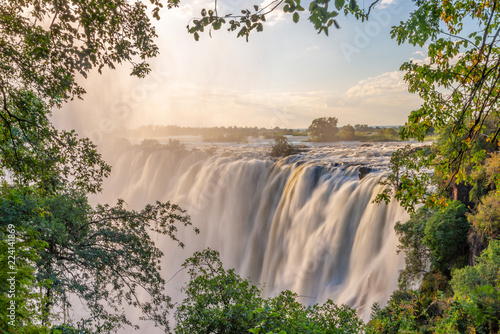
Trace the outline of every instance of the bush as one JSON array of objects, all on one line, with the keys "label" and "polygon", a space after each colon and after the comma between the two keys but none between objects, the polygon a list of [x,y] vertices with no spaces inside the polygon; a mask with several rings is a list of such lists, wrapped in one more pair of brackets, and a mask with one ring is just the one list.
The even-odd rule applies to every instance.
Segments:
[{"label": "bush", "polygon": [[286,137],[282,136],[278,136],[274,138],[275,142],[271,149],[270,155],[273,157],[284,157],[297,153],[297,151],[294,145],[290,144]]},{"label": "bush", "polygon": [[449,322],[455,318],[460,318],[459,316],[469,315],[468,319],[472,321],[475,327],[476,333],[498,333],[499,329],[500,313],[500,240],[495,240],[490,242],[489,246],[481,255],[477,260],[477,264],[473,267],[470,266],[454,271],[451,283],[453,289],[455,293],[455,301],[458,305],[455,309],[451,310]]},{"label": "bush", "polygon": [[418,281],[426,274],[427,274],[430,266],[430,253],[429,248],[425,245],[423,241],[425,234],[425,229],[427,221],[432,216],[433,212],[428,209],[423,207],[414,214],[411,219],[404,223],[397,222],[395,226],[395,230],[400,242],[398,249],[399,254],[402,250],[405,254],[405,267],[400,273],[399,281],[400,280],[401,287],[405,288]]},{"label": "bush", "polygon": [[342,140],[349,141],[356,140],[355,129],[354,127],[349,124],[348,124],[344,126],[338,134],[338,137]]},{"label": "bush", "polygon": [[370,320],[367,325],[366,333],[373,334],[385,333],[389,334],[396,333],[417,333],[421,329],[426,327],[425,309],[429,306],[422,304],[422,300],[420,294],[415,291],[395,291],[391,297],[386,307],[381,309],[378,304],[374,304],[372,308],[372,315]]},{"label": "bush", "polygon": [[181,334],[218,333],[243,333],[266,334],[270,333],[289,334],[297,334],[308,333],[313,334],[362,333],[364,329],[362,321],[357,318],[356,311],[345,305],[339,306],[328,300],[324,305],[305,306],[297,301],[298,295],[289,291],[284,291],[274,298],[266,299],[261,296],[261,290],[247,279],[242,278],[236,274],[233,269],[225,270],[220,260],[218,252],[208,249],[201,252],[197,252],[183,264],[184,269],[189,270],[190,280],[183,289],[186,297],[176,311],[176,324],[175,332]]},{"label": "bush", "polygon": [[452,268],[459,268],[465,266],[466,262],[469,246],[468,248],[467,238],[470,226],[465,215],[466,211],[465,205],[458,201],[454,201],[445,210],[435,212],[431,218],[427,222],[425,229],[424,243],[430,248],[433,268],[448,274]]},{"label": "bush", "polygon": [[468,216],[469,221],[473,224],[474,230],[484,237],[489,241],[500,237],[500,198],[493,193],[482,198],[482,203],[478,205],[476,213]]}]

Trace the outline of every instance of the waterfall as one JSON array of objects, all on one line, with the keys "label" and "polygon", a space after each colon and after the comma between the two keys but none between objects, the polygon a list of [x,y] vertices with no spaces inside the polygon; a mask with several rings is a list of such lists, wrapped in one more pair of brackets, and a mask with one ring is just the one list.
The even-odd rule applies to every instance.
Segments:
[{"label": "waterfall", "polygon": [[[180,295],[179,289],[186,278],[183,274],[175,276],[183,261],[195,251],[210,247],[219,251],[225,266],[235,268],[241,276],[251,278],[254,283],[263,283],[265,296],[274,296],[280,291],[289,289],[297,293],[305,304],[312,304],[330,299],[339,304],[345,303],[355,308],[364,320],[368,320],[372,304],[376,302],[384,305],[397,285],[398,271],[405,265],[402,256],[396,254],[398,241],[393,228],[396,222],[409,219],[404,210],[394,201],[388,205],[372,203],[375,197],[383,188],[378,184],[386,171],[390,154],[398,144],[371,145],[343,144],[309,147],[299,155],[278,159],[267,158],[264,146],[219,148],[216,153],[210,154],[198,149],[187,151],[145,150],[137,146],[114,150],[108,159],[114,167],[111,178],[107,180],[100,201],[112,202],[121,197],[134,209],[157,200],[173,202],[186,209],[191,216],[193,225],[200,229],[200,235],[181,229],[178,236],[187,246],[183,249],[159,235],[156,240],[166,255],[162,267],[166,279],[175,278],[168,283],[170,296]],[[362,162],[372,167],[372,172],[360,181],[357,170]]]}]

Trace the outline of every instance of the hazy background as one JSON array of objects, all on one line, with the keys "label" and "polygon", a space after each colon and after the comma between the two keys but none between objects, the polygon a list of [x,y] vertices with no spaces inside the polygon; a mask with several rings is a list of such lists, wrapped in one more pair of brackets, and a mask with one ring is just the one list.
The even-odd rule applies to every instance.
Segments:
[{"label": "hazy background", "polygon": [[[399,66],[407,60],[424,61],[421,49],[397,45],[396,41],[390,39],[390,27],[405,19],[413,8],[413,1],[385,0],[371,13],[370,21],[363,23],[352,17],[337,16],[341,30],[331,30],[329,37],[317,34],[307,19],[307,12],[302,13],[299,24],[292,23],[291,16],[282,12],[270,15],[262,33],[251,33],[249,43],[224,29],[212,33],[212,38],[205,32],[197,43],[187,31],[186,26],[191,18],[198,16],[203,7],[209,7],[210,2],[205,0],[181,1],[181,8],[161,11],[162,19],[156,23],[161,56],[151,61],[152,72],[145,80],[129,76],[130,68],[127,64],[115,70],[107,70],[101,75],[93,72],[86,81],[80,80],[87,91],[83,101],[74,101],[65,105],[63,109],[54,111],[54,123],[66,128],[73,128],[98,143],[109,133],[122,127],[135,127],[148,124],[191,126],[247,126],[293,128],[306,128],[315,117],[337,116],[340,124],[403,125],[409,112],[419,106],[419,98],[408,93]],[[245,0],[221,0],[218,13],[237,12],[242,8],[249,8],[256,2]],[[360,6],[368,7],[371,1],[358,0]]]}]

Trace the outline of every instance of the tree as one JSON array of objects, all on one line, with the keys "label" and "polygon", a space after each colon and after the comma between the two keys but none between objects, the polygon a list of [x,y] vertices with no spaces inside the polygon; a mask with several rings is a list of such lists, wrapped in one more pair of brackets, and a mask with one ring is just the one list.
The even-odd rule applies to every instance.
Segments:
[{"label": "tree", "polygon": [[[83,326],[103,332],[111,332],[123,326],[133,324],[124,316],[121,304],[126,303],[141,310],[144,320],[152,320],[158,325],[168,330],[167,311],[174,306],[163,292],[165,282],[160,273],[160,261],[163,254],[156,246],[151,237],[152,233],[165,234],[176,241],[177,224],[190,225],[189,216],[176,205],[158,202],[154,205],[148,205],[140,211],[126,210],[122,200],[116,206],[102,205],[93,208],[88,204],[85,192],[67,186],[49,194],[36,188],[4,185],[0,192],[0,227],[8,227],[15,239],[10,248],[19,272],[16,276],[17,291],[16,309],[19,313],[14,327],[7,321],[0,324],[1,328],[24,328],[38,319],[43,326],[60,323],[63,318],[56,318],[52,309],[67,310],[71,308],[70,296],[77,296],[89,312],[90,321],[85,319],[77,327]],[[0,244],[5,251],[0,258],[1,268],[6,268],[7,258],[3,256],[10,239],[3,238]],[[12,298],[1,299],[2,307],[11,303]],[[145,291],[150,297],[145,299],[139,296]],[[67,319],[64,312],[64,322],[78,319]],[[35,286],[41,295],[34,294]],[[34,331],[43,331],[43,327]]]},{"label": "tree", "polygon": [[308,132],[311,137],[314,141],[325,142],[334,140],[338,130],[337,126],[338,120],[336,117],[322,117],[313,120],[311,124],[308,128]]},{"label": "tree", "polygon": [[344,126],[339,133],[339,137],[343,139],[344,140],[353,140],[356,138],[355,131],[354,127],[349,124],[348,124]]},{"label": "tree", "polygon": [[254,326],[255,321],[253,313],[262,303],[259,289],[248,280],[240,278],[233,269],[225,270],[219,258],[218,252],[208,249],[202,252],[196,252],[193,256],[186,260],[182,267],[188,270],[190,279],[183,289],[186,297],[176,311],[176,333],[232,333],[243,333]]},{"label": "tree", "polygon": [[[36,236],[35,240],[44,241],[45,247],[34,262],[36,266],[35,274],[38,282],[42,283],[43,298],[40,307],[42,324],[56,323],[51,310],[56,306],[64,310],[72,306],[69,301],[71,295],[79,297],[89,311],[91,321],[86,324],[105,332],[114,330],[125,324],[132,325],[123,315],[120,306],[123,301],[142,310],[144,320],[153,320],[160,326],[168,328],[166,314],[172,306],[169,297],[162,293],[165,281],[161,276],[159,264],[163,254],[155,245],[150,235],[151,232],[165,234],[176,240],[176,221],[189,226],[189,217],[178,207],[169,203],[158,203],[147,206],[139,212],[126,210],[122,200],[116,206],[98,205],[95,209],[90,207],[84,194],[77,191],[68,191],[42,197],[26,191],[14,199],[0,201],[1,225],[7,226],[16,224],[17,228],[24,228]],[[151,296],[151,300],[144,300],[139,296],[143,290]],[[9,192],[9,189],[4,189],[4,194]],[[24,236],[23,240],[33,240]]]},{"label": "tree", "polygon": [[[201,33],[208,29],[211,36],[212,30],[220,30],[223,25],[228,25],[228,31],[237,33],[237,37],[245,37],[247,42],[252,31],[262,32],[266,21],[266,16],[284,4],[283,11],[292,15],[293,22],[297,23],[300,18],[300,12],[305,12],[305,8],[301,4],[301,0],[273,0],[268,4],[263,6],[259,4],[255,4],[251,9],[241,9],[241,15],[236,15],[229,13],[220,15],[216,1],[214,2],[213,9],[201,9],[201,17],[193,18],[187,26],[188,32],[192,34],[196,41],[198,41]],[[309,20],[314,26],[318,33],[324,33],[328,36],[329,30],[333,25],[337,30],[341,27],[336,18],[341,12],[353,14],[355,17],[363,20],[367,19],[371,10],[380,0],[374,0],[366,13],[358,7],[356,0],[351,0],[347,2],[344,0],[335,0],[334,6],[329,7],[330,1],[313,0],[309,5]]]},{"label": "tree", "polygon": [[224,269],[218,253],[209,248],[201,252],[197,252],[183,264],[183,268],[188,271],[190,279],[182,289],[186,296],[176,313],[176,333],[190,334],[205,333],[273,333],[288,334],[311,333],[317,334],[338,333],[362,333],[365,325],[357,316],[355,311],[346,305],[338,306],[328,300],[324,305],[305,306],[297,301],[297,295],[289,291],[282,292],[276,297],[267,299],[262,297],[260,288],[252,284],[248,279],[244,279],[237,275],[233,269]]},{"label": "tree", "polygon": [[[481,255],[477,260],[477,265],[473,267],[467,267],[455,271],[451,282],[455,295],[454,297],[456,304],[449,312],[449,317],[443,319],[442,328],[446,330],[460,330],[464,323],[470,327],[474,328],[476,332],[489,333],[497,333],[499,330],[500,308],[499,304],[500,296],[500,282],[499,278],[500,264],[500,240],[495,240],[490,242],[489,246]],[[462,318],[462,324],[452,320]]]},{"label": "tree", "polygon": [[[158,55],[158,49],[152,40],[157,36],[149,18],[146,5],[138,1],[133,4],[117,0],[88,2],[83,0],[46,2],[30,0],[3,2],[0,5],[0,140],[3,150],[0,166],[24,178],[23,182],[29,182],[39,170],[49,164],[51,169],[56,168],[50,160],[54,154],[70,154],[74,151],[79,155],[53,159],[61,165],[71,164],[71,160],[99,161],[95,148],[87,139],[77,140],[75,133],[56,131],[46,117],[50,109],[74,98],[81,98],[86,91],[75,81],[78,75],[85,77],[95,67],[100,73],[104,67],[114,68],[118,63],[129,62],[132,66],[132,75],[142,77],[150,71],[147,59]],[[97,182],[109,173],[109,168],[89,164],[94,170],[87,173],[103,173],[95,176]],[[163,6],[159,0],[151,0],[153,17],[159,18],[159,9]],[[67,176],[67,168],[53,172],[60,177]],[[177,1],[167,1],[167,7],[175,6]],[[87,158],[83,158],[82,151],[86,151]]]},{"label": "tree", "polygon": [[371,129],[368,125],[364,124],[356,124],[355,126],[354,124],[355,131],[360,132],[370,132],[371,130]]},{"label": "tree", "polygon": [[386,133],[387,137],[391,138],[395,138],[397,134],[397,131],[393,128],[390,127],[385,130],[385,135]]},{"label": "tree", "polygon": [[425,315],[428,311],[428,305],[422,299],[420,294],[416,291],[397,291],[393,293],[386,307],[382,309],[378,304],[373,304],[371,318],[366,327],[366,333],[381,333],[385,334],[396,333],[416,333],[429,331]]},{"label": "tree", "polygon": [[408,156],[404,164],[410,172],[433,168],[437,177],[439,186],[438,191],[432,193],[426,190],[432,181],[425,173],[419,173],[410,188],[395,189],[396,194],[408,191],[420,194],[417,198],[411,199],[400,198],[411,206],[422,202],[428,205],[445,205],[448,192],[453,184],[462,182],[471,183],[471,171],[479,168],[490,151],[496,150],[499,132],[498,97],[495,92],[499,89],[498,80],[498,30],[500,23],[497,2],[467,1],[437,3],[428,0],[417,2],[417,7],[408,20],[393,28],[391,34],[398,42],[421,46],[428,45],[429,62],[421,64],[409,61],[400,68],[406,72],[405,79],[408,83],[410,92],[417,93],[425,101],[420,108],[412,112],[401,132],[402,139],[414,138],[422,141],[432,127],[440,134],[440,141],[436,144],[432,154],[425,156],[416,154]]},{"label": "tree", "polygon": [[[56,130],[49,121],[50,108],[60,106],[70,99],[82,97],[85,92],[75,79],[80,75],[84,77],[94,68],[100,73],[104,67],[114,68],[118,63],[129,62],[132,66],[131,75],[142,77],[150,71],[146,60],[157,55],[158,49],[152,40],[157,36],[149,18],[146,4],[139,1],[132,4],[124,1],[25,1],[1,2],[0,8],[0,178],[3,184],[0,191],[1,269],[19,269],[15,287],[18,294],[2,295],[0,301],[2,310],[16,302],[16,319],[13,327],[5,313],[0,316],[2,333],[17,331],[39,333],[51,331],[52,324],[54,332],[88,332],[83,327],[99,332],[111,332],[131,323],[123,313],[122,304],[126,303],[141,309],[143,317],[168,330],[167,313],[172,306],[169,297],[164,295],[159,263],[162,254],[151,239],[151,233],[162,233],[176,240],[177,224],[190,225],[189,216],[180,208],[167,202],[150,205],[139,211],[127,210],[122,200],[116,206],[100,205],[93,208],[88,204],[87,195],[101,191],[103,179],[109,175],[110,167],[104,162],[95,145],[85,138],[80,138],[73,132]],[[72,306],[68,298],[69,293],[78,296],[91,315],[78,325],[75,319],[55,318],[54,308],[66,310]],[[153,17],[159,18],[160,0],[151,0]],[[14,265],[6,255],[10,252],[17,257]],[[176,0],[166,2],[170,8],[177,4]],[[148,294],[147,298],[138,297],[143,290]],[[73,322],[75,326],[67,326],[66,321]],[[2,282],[2,292],[6,291]]]},{"label": "tree", "polygon": [[11,120],[4,123],[0,126],[1,161],[0,180],[13,182],[21,187],[29,184],[46,193],[57,191],[66,185],[88,192],[93,193],[100,191],[103,179],[109,175],[111,168],[102,159],[95,145],[85,138],[81,139],[73,132],[62,131],[55,129],[49,120],[50,112],[47,105],[31,91],[10,92],[15,97],[4,102],[4,108],[0,113]]},{"label": "tree", "polygon": [[422,280],[429,272],[431,261],[429,248],[424,242],[426,223],[432,216],[433,212],[424,206],[418,210],[407,222],[397,222],[395,226],[395,230],[400,242],[398,246],[398,253],[404,252],[405,258],[405,267],[400,273],[399,281],[401,286],[405,289]]},{"label": "tree", "polygon": [[20,194],[17,190],[13,189],[8,192],[2,191],[1,207],[2,211],[0,239],[0,280],[5,283],[0,285],[0,304],[4,311],[0,316],[0,330],[7,333],[37,333],[41,331],[38,325],[41,320],[40,313],[36,312],[36,308],[40,306],[35,301],[41,299],[40,289],[45,282],[37,282],[32,264],[39,259],[39,254],[47,247],[44,242],[35,237],[35,232],[23,226],[19,226],[18,221],[13,217],[20,218],[14,208],[3,205],[7,201],[20,202]]},{"label": "tree", "polygon": [[[141,2],[130,3],[116,0],[91,2],[79,0],[71,1],[44,2],[30,1],[4,2],[0,5],[0,35],[1,45],[0,60],[2,64],[0,71],[2,97],[5,102],[12,92],[29,89],[40,97],[58,105],[72,97],[80,97],[85,91],[76,83],[76,75],[80,74],[86,77],[89,71],[96,67],[99,72],[106,66],[112,68],[123,62],[129,62],[132,66],[132,75],[143,76],[150,71],[146,59],[158,55],[158,48],[153,41],[156,36],[155,30],[151,24],[147,11],[147,5]],[[159,9],[164,6],[157,0],[149,0],[154,7],[152,11],[154,17],[159,18]],[[175,6],[176,1],[166,1],[169,7]]]},{"label": "tree", "polygon": [[461,268],[467,264],[468,247],[467,238],[470,226],[465,215],[466,209],[464,205],[458,201],[454,201],[447,207],[434,213],[431,218],[427,221],[425,229],[424,242],[430,249],[432,262],[433,267],[447,274],[454,268]]},{"label": "tree", "polygon": [[287,138],[281,135],[280,136],[276,136],[274,140],[275,142],[271,149],[270,155],[273,157],[285,157],[296,153],[297,151],[294,145],[290,144]]}]

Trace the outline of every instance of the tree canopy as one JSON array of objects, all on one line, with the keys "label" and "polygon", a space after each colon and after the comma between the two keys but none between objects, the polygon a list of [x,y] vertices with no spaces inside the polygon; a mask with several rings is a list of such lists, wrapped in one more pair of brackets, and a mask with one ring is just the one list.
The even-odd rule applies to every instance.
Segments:
[{"label": "tree canopy", "polygon": [[203,333],[247,333],[262,334],[267,333],[288,334],[311,333],[317,334],[338,333],[362,333],[364,328],[362,321],[357,316],[355,310],[345,305],[337,306],[331,300],[321,305],[305,306],[297,300],[298,296],[290,291],[284,291],[274,298],[264,298],[259,287],[255,286],[247,279],[242,278],[235,273],[233,269],[225,270],[217,252],[207,248],[201,252],[197,252],[183,264],[183,268],[188,270],[190,279],[183,288],[186,296],[176,312],[176,333],[188,334]]},{"label": "tree canopy", "polygon": [[337,126],[338,120],[336,117],[320,117],[322,118],[317,118],[313,120],[311,124],[308,128],[308,132],[312,139],[315,141],[323,142],[334,141],[338,130]]},{"label": "tree canopy", "polygon": [[[73,328],[83,332],[114,332],[126,325],[135,325],[124,315],[123,304],[139,308],[144,318],[169,331],[167,315],[172,306],[169,297],[163,293],[165,280],[160,276],[160,261],[163,254],[156,246],[151,236],[157,233],[176,239],[177,226],[190,225],[190,218],[181,208],[168,202],[149,205],[138,211],[126,209],[125,203],[120,200],[115,206],[105,205],[89,206],[87,196],[101,191],[103,181],[111,170],[90,140],[78,137],[75,132],[58,130],[50,122],[50,110],[73,98],[81,98],[85,92],[78,82],[94,69],[101,72],[104,67],[114,68],[118,63],[129,62],[132,68],[131,75],[142,77],[150,71],[146,60],[159,54],[153,39],[157,36],[144,2],[106,1],[2,1],[0,5],[0,176],[2,183],[0,190],[0,277],[2,281],[1,309],[14,308],[0,316],[0,331],[12,333],[41,333]],[[74,306],[71,297],[77,297],[89,313],[81,319],[68,319],[65,313]],[[159,18],[160,0],[151,0],[153,17]],[[168,1],[166,5],[172,8],[177,2]],[[56,310],[63,310],[61,317]]]}]

